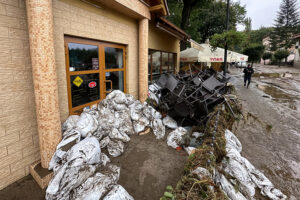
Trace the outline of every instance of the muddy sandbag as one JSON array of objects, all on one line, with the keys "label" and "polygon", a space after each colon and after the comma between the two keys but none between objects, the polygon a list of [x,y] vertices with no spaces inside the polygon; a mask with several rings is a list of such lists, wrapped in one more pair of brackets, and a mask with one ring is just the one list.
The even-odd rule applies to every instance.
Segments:
[{"label": "muddy sandbag", "polygon": [[87,137],[85,136],[91,135],[97,130],[98,126],[98,122],[97,118],[93,115],[88,113],[82,112],[76,124],[76,126],[80,132],[82,137]]},{"label": "muddy sandbag", "polygon": [[92,165],[72,166],[67,163],[65,163],[63,167],[55,174],[53,179],[50,182],[46,191],[46,200],[68,200],[70,197],[70,192],[74,189],[81,185],[85,180],[95,173],[97,166],[98,165]]},{"label": "muddy sandbag", "polygon": [[100,146],[98,140],[94,137],[88,137],[81,141],[75,145],[69,150],[64,158],[61,162],[61,166],[54,168],[54,177],[50,182],[46,191],[46,200],[59,199],[69,199],[70,191],[80,185],[89,177],[95,172],[98,165],[100,165],[101,157],[100,158],[101,151]]},{"label": "muddy sandbag", "polygon": [[168,146],[170,146],[175,149],[176,149],[176,147],[180,146],[181,143],[183,138],[183,135],[187,134],[187,130],[185,128],[181,127],[180,127],[176,129],[169,134],[167,138],[167,142]]},{"label": "muddy sandbag", "polygon": [[64,135],[60,143],[57,145],[56,150],[56,151],[52,157],[51,161],[50,161],[48,169],[51,170],[59,166],[67,151],[69,150],[76,144],[80,141],[81,137],[81,133],[75,128],[76,129],[68,129],[68,130],[64,132]]},{"label": "muddy sandbag", "polygon": [[124,133],[119,131],[118,129],[114,128],[113,128],[110,133],[109,136],[111,139],[117,139],[123,141],[121,142],[126,142],[130,141],[130,139],[128,135]]},{"label": "muddy sandbag", "polygon": [[103,168],[100,169],[101,172],[97,172],[97,173],[90,177],[83,183],[78,187],[71,192],[70,199],[73,200],[80,200],[84,199],[89,200],[98,200],[102,198],[108,191],[112,189],[114,185],[116,185],[119,178],[120,172],[120,168],[114,165],[108,165],[107,167]]},{"label": "muddy sandbag", "polygon": [[225,130],[225,133],[226,143],[227,141],[226,146],[230,146],[230,148],[234,148],[240,153],[242,150],[242,145],[238,139],[231,131],[227,130]]},{"label": "muddy sandbag", "polygon": [[235,187],[227,180],[223,174],[219,174],[216,170],[214,179],[215,183],[219,184],[221,188],[224,192],[229,198],[229,199],[234,200],[247,200],[243,194],[235,189]]},{"label": "muddy sandbag", "polygon": [[110,159],[106,154],[102,153],[100,155],[101,165],[106,166],[108,162],[109,163],[110,163]]},{"label": "muddy sandbag", "polygon": [[241,150],[240,142],[238,140],[233,134],[233,133],[228,130],[225,131],[226,143],[226,148],[228,160],[223,162],[224,171],[234,177],[239,181],[240,189],[244,192],[250,197],[254,197],[255,193],[255,189],[257,186],[260,190],[262,195],[266,196],[273,200],[283,200],[288,199],[280,190],[276,189],[269,179],[265,177],[263,173],[258,170],[245,158],[241,156],[239,150]]},{"label": "muddy sandbag", "polygon": [[164,127],[163,123],[161,119],[154,119],[151,123],[151,127],[155,136],[156,136],[156,139],[162,139],[165,135],[165,125]]},{"label": "muddy sandbag", "polygon": [[111,141],[109,136],[107,136],[103,138],[100,142],[100,146],[101,148],[105,148],[109,143]]},{"label": "muddy sandbag", "polygon": [[172,118],[169,116],[165,116],[167,117],[163,118],[163,124],[169,128],[174,129],[178,128],[177,122]]},{"label": "muddy sandbag", "polygon": [[71,117],[70,115],[64,123],[63,123],[62,127],[62,131],[65,132],[67,130],[72,129],[76,127],[76,124],[79,118],[79,116],[77,115],[71,115]]},{"label": "muddy sandbag", "polygon": [[111,191],[105,196],[103,200],[134,200],[134,198],[120,185],[115,185]]},{"label": "muddy sandbag", "polygon": [[146,117],[142,116],[142,117],[137,120],[138,121],[133,121],[133,128],[136,134],[137,132],[137,134],[145,130],[145,128],[150,126],[150,122]]},{"label": "muddy sandbag", "polygon": [[118,157],[119,156],[124,152],[124,146],[123,142],[122,142],[118,140],[112,140],[108,143],[107,148],[107,149],[110,155],[114,157]]}]

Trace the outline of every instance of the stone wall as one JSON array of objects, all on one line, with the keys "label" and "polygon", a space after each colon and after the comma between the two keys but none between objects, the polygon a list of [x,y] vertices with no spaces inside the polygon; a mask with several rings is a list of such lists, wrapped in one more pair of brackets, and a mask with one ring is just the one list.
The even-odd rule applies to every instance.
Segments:
[{"label": "stone wall", "polygon": [[1,0],[0,3],[0,88],[0,175],[0,189],[29,174],[29,165],[35,161],[40,159],[39,151],[35,105],[30,56],[25,4],[25,0]]}]

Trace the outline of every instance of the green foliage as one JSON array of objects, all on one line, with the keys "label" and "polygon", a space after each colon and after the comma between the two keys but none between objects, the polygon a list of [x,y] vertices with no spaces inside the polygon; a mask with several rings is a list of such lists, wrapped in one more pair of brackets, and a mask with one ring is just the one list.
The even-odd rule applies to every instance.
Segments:
[{"label": "green foliage", "polygon": [[280,48],[287,48],[291,47],[292,43],[291,35],[299,33],[300,29],[300,23],[299,8],[297,2],[297,0],[282,0],[282,2],[280,6],[280,9],[275,20],[275,27],[272,38],[273,50],[275,50],[277,46]]},{"label": "green foliage", "polygon": [[259,61],[261,58],[265,48],[263,45],[259,44],[253,44],[249,45],[249,47],[245,48],[243,52],[246,55],[248,55],[248,61],[252,63],[253,64],[255,62]]},{"label": "green foliage", "polygon": [[262,57],[263,59],[264,60],[271,59],[273,54],[270,52],[265,52]]},{"label": "green foliage", "polygon": [[262,44],[262,40],[267,37],[270,36],[273,30],[273,27],[262,27],[257,30],[252,30],[249,35],[249,44],[255,44],[253,43]]},{"label": "green foliage", "polygon": [[234,51],[236,46],[241,44],[245,41],[246,37],[246,36],[243,32],[239,32],[232,30],[231,31],[225,32],[224,32],[221,34],[216,34],[211,37],[210,43],[213,48],[215,48],[219,47],[224,48],[227,41],[228,50],[229,49]]},{"label": "green foliage", "polygon": [[286,59],[289,55],[289,51],[285,49],[281,49],[277,50],[274,54],[274,58],[275,57],[277,61],[278,59],[279,65],[280,66],[282,59]]},{"label": "green foliage", "polygon": [[[178,0],[168,0],[169,9],[171,15],[167,17],[170,21],[179,26],[189,34],[192,38],[194,40],[200,43],[204,42],[214,34],[219,34],[223,33],[226,28],[226,1],[214,0],[196,0],[201,3],[196,4],[191,10],[189,18],[185,24],[181,24],[186,20],[186,16],[183,16],[184,6],[189,0],[180,1]],[[230,7],[230,29],[236,30],[237,24],[241,24],[245,22],[246,11],[245,7],[240,5],[240,2],[231,2]]]}]

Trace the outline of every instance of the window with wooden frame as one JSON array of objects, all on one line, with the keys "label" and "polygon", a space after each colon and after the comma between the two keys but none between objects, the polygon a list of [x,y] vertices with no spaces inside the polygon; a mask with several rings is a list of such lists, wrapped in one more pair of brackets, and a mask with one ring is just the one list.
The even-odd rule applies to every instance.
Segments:
[{"label": "window with wooden frame", "polygon": [[81,113],[83,108],[95,104],[99,103],[100,100],[105,98],[107,94],[113,90],[120,90],[126,93],[126,72],[125,51],[126,49],[124,45],[115,44],[67,36],[65,36],[66,71],[67,78],[69,113],[72,114],[77,114]]},{"label": "window with wooden frame", "polygon": [[161,51],[149,49],[148,54],[148,78],[149,82],[150,82],[159,78],[159,76],[163,73],[175,73],[176,63],[177,54],[175,53]]}]

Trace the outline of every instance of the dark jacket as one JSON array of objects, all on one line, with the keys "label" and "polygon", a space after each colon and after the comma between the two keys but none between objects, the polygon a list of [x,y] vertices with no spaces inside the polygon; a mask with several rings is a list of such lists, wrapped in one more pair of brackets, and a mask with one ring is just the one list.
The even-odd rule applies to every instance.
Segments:
[{"label": "dark jacket", "polygon": [[248,68],[250,67],[246,67],[243,71],[243,73],[244,73],[246,77],[251,77],[254,72],[254,71],[252,67]]}]

